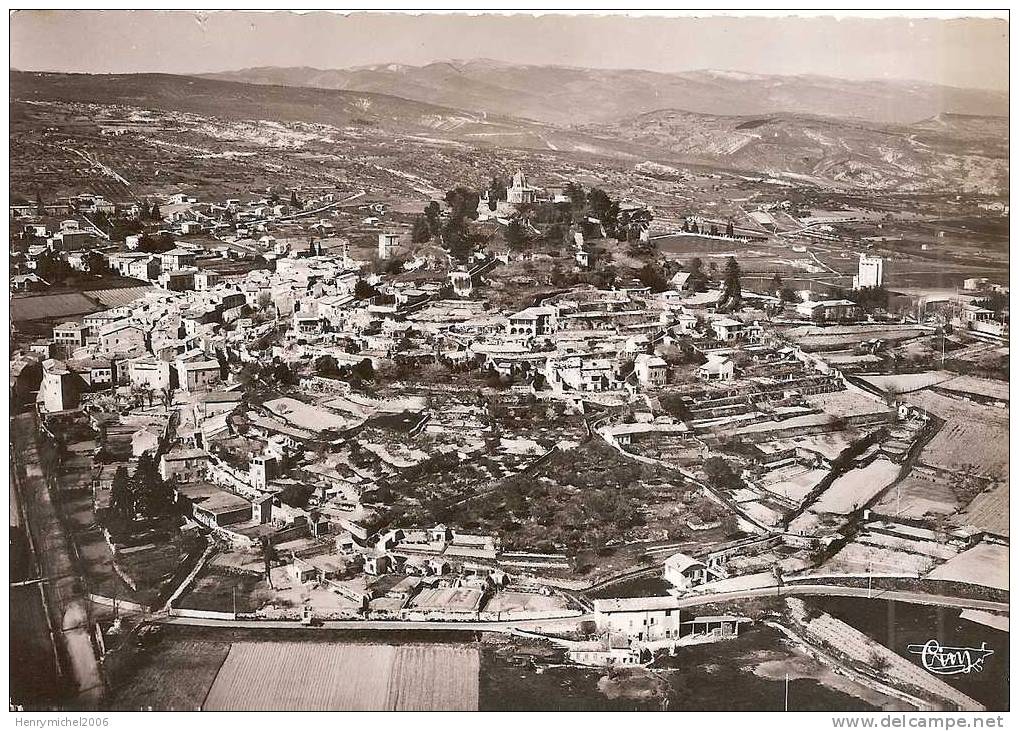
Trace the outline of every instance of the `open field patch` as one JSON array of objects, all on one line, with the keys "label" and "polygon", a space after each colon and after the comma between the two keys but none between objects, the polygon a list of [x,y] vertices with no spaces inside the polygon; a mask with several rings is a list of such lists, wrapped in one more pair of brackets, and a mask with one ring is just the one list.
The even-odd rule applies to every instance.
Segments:
[{"label": "open field patch", "polygon": [[233,645],[203,707],[207,710],[254,711],[339,710],[478,710],[479,652],[473,648],[439,645],[411,645],[401,646],[322,643],[242,643]]},{"label": "open field patch", "polygon": [[891,483],[898,476],[899,466],[887,459],[876,459],[865,467],[854,469],[836,479],[811,508],[814,513],[848,513],[860,507]]}]

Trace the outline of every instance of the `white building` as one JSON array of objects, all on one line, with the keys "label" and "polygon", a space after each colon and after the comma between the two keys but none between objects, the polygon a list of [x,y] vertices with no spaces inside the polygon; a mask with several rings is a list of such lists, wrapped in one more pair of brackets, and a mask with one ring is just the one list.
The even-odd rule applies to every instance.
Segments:
[{"label": "white building", "polygon": [[675,553],[667,559],[664,566],[664,579],[678,589],[685,590],[705,583],[708,579],[708,570],[705,564],[683,553]]},{"label": "white building", "polygon": [[657,387],[663,387],[666,383],[668,371],[668,366],[665,360],[657,356],[645,354],[641,354],[635,359],[634,368],[635,373],[640,384],[644,386]]},{"label": "white building", "polygon": [[859,262],[858,275],[854,277],[853,289],[881,287],[883,283],[883,258],[878,256],[870,256],[866,254],[861,254]]},{"label": "white building", "polygon": [[528,184],[524,174],[518,171],[514,176],[512,186],[507,189],[507,203],[517,205],[534,203],[537,199],[541,189]]},{"label": "white building", "polygon": [[396,233],[380,233],[378,236],[378,253],[379,259],[384,260],[391,258],[395,252],[397,246],[399,242],[400,235]]}]

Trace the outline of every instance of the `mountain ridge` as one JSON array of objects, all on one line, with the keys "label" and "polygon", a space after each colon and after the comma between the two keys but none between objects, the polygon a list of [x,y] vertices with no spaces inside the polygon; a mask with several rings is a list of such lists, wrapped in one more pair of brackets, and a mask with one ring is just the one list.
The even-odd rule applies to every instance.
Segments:
[{"label": "mountain ridge", "polygon": [[377,64],[344,69],[319,69],[311,67],[259,67],[199,76],[261,84],[368,91],[474,111],[529,119],[564,126],[609,122],[658,108],[681,108],[696,112],[729,115],[799,112],[831,117],[897,124],[916,122],[945,112],[1000,116],[1008,114],[1008,93],[937,85],[914,81],[882,80],[850,80],[811,74],[783,76],[711,69],[672,73],[634,69],[599,69],[554,65],[525,65],[478,59],[466,61],[451,60],[416,66],[401,64]]}]

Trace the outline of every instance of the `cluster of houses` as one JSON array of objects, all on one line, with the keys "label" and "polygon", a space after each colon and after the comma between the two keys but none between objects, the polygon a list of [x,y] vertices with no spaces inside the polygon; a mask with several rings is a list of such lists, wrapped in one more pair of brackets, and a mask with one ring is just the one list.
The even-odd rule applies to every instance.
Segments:
[{"label": "cluster of houses", "polygon": [[[29,344],[11,361],[11,395],[52,416],[84,409],[107,439],[122,438],[125,460],[153,454],[189,527],[210,536],[225,552],[251,553],[273,545],[293,585],[314,584],[336,594],[359,616],[474,618],[483,616],[487,600],[529,566],[569,567],[567,556],[506,555],[495,538],[441,526],[378,529],[375,512],[361,500],[383,480],[444,451],[482,455],[490,435],[485,409],[455,389],[447,402],[397,384],[384,397],[363,395],[349,383],[392,365],[481,369],[504,386],[584,412],[586,403],[612,407],[643,403],[630,420],[599,426],[599,435],[622,449],[651,436],[695,446],[715,429],[810,417],[822,410],[808,398],[847,390],[845,379],[822,362],[776,341],[762,321],[778,298],[745,292],[745,311],[715,311],[719,292],[690,292],[688,273],[677,274],[662,293],[637,280],[621,280],[609,289],[580,284],[512,311],[493,308],[485,298],[486,284],[509,255],[478,254],[465,264],[425,259],[407,261],[397,273],[372,273],[367,262],[352,259],[347,245],[331,252],[318,245],[296,247],[267,235],[257,243],[272,267],[221,275],[206,263],[218,253],[181,238],[161,253],[142,251],[140,235],[128,237],[125,249],[102,253],[111,271],[153,284],[130,302],[55,324],[50,336]],[[161,204],[161,214],[179,236],[226,219],[255,231],[269,220],[293,214],[289,207],[269,199],[252,204],[202,204],[183,193]],[[567,201],[564,189],[533,186],[518,173],[503,202],[483,199],[478,211],[497,219],[529,203]],[[726,618],[674,617],[666,613],[639,637],[671,640],[691,632],[737,632],[740,622]],[[67,256],[90,246],[98,233],[67,219],[54,234],[28,223],[24,230]],[[808,323],[859,320],[860,308],[846,300],[807,301],[795,306],[795,314]],[[251,399],[252,381],[263,366],[286,367],[294,377],[289,395]],[[95,510],[109,510],[114,466],[105,463],[94,481]],[[674,583],[689,586],[705,581],[712,570],[676,559]],[[400,438],[375,438],[387,429],[400,435],[426,433],[441,445],[431,454],[420,453]],[[387,260],[402,247],[403,233],[378,232],[379,259]],[[666,390],[682,402],[682,419],[656,401]],[[331,205],[336,195],[328,192],[304,205]],[[623,631],[606,608],[605,631]],[[623,606],[620,622],[637,621]],[[580,235],[576,254],[588,251]]]}]

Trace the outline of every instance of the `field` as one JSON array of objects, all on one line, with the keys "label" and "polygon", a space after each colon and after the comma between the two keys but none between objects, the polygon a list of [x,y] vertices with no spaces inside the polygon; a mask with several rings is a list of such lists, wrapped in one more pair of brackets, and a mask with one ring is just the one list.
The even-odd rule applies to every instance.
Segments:
[{"label": "field", "polygon": [[896,485],[895,489],[889,491],[874,509],[881,514],[905,518],[921,518],[954,514],[959,506],[959,502],[950,485],[946,482],[935,481],[914,470],[902,481]]},{"label": "field", "polygon": [[111,678],[110,707],[116,710],[134,711],[150,709],[158,711],[181,710],[200,710],[210,686],[216,677],[230,649],[230,643],[199,641],[163,642],[138,666],[127,665],[119,669],[120,682]]},{"label": "field", "polygon": [[974,525],[985,530],[1002,535],[1008,536],[1010,531],[1009,510],[1010,491],[1008,483],[1004,483],[995,486],[977,496],[969,505],[961,517],[960,522],[967,525]]},{"label": "field", "polygon": [[899,466],[887,459],[877,459],[865,467],[852,470],[838,478],[831,485],[811,507],[813,513],[848,513],[860,507],[888,485],[898,476]]},{"label": "field", "polygon": [[983,406],[959,399],[942,396],[928,391],[908,395],[907,399],[911,404],[926,409],[947,422],[921,453],[920,461],[932,467],[956,473],[967,473],[992,479],[1007,479],[1009,462],[1008,431],[1008,413],[1004,409]]},{"label": "field", "polygon": [[331,710],[395,710],[420,711],[478,710],[479,653],[476,649],[443,645],[378,645],[299,643],[242,643],[233,645],[205,700],[204,710],[258,711]]},{"label": "field", "polygon": [[888,342],[897,342],[921,336],[926,331],[915,327],[904,327],[893,325],[867,325],[848,327],[820,327],[812,326],[799,326],[786,331],[785,335],[806,351],[842,350],[855,344],[875,339],[879,339]]},{"label": "field", "polygon": [[1007,546],[987,543],[980,543],[938,567],[929,577],[933,578],[970,583],[1009,590],[1009,550]]}]

